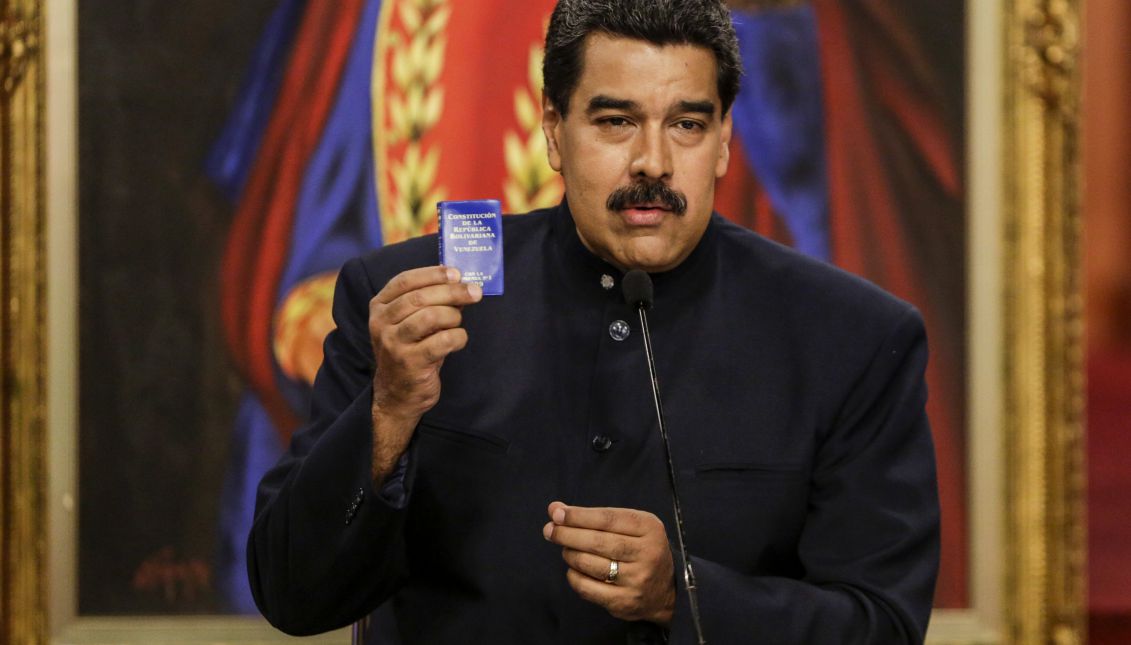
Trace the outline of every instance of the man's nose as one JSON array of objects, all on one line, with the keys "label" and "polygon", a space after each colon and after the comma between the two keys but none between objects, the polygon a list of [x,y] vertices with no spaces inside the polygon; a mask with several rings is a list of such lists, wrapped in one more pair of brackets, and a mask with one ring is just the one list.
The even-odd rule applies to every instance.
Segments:
[{"label": "man's nose", "polygon": [[663,179],[669,177],[672,173],[672,164],[670,143],[664,135],[662,126],[650,126],[641,129],[634,142],[633,157],[630,169],[631,175],[635,177],[640,176],[656,179]]}]

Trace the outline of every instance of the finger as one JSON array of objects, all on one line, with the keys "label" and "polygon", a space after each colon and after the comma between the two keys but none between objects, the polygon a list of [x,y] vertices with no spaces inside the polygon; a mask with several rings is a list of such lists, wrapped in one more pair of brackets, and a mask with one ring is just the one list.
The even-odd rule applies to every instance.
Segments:
[{"label": "finger", "polygon": [[398,338],[407,343],[414,343],[420,341],[437,332],[448,329],[459,327],[462,319],[462,313],[458,308],[449,306],[432,306],[417,311],[403,320],[396,328]]},{"label": "finger", "polygon": [[433,334],[422,340],[413,347],[413,352],[418,360],[417,366],[421,366],[439,363],[450,354],[462,349],[467,345],[468,337],[465,329],[458,327],[457,328],[444,330]]},{"label": "finger", "polygon": [[603,557],[607,560],[616,560],[620,562],[633,562],[638,559],[639,551],[638,541],[634,538],[608,532],[551,524],[548,540],[561,546]]},{"label": "finger", "polygon": [[[578,571],[600,582],[606,582],[611,566],[611,559],[566,547],[562,551],[562,557],[571,569]],[[626,574],[624,566],[618,561],[618,569],[617,580],[623,580]]]},{"label": "finger", "polygon": [[455,268],[440,266],[430,266],[405,271],[392,278],[378,293],[376,297],[380,303],[387,304],[405,294],[428,286],[459,282],[461,273]]},{"label": "finger", "polygon": [[654,530],[663,526],[656,516],[647,512],[634,509],[614,508],[593,508],[563,505],[559,506],[552,505],[551,516],[556,524],[591,529],[636,537],[643,536]]},{"label": "finger", "polygon": [[[563,510],[569,506],[560,501],[554,501],[549,504],[547,510],[548,514],[551,520],[553,520],[559,508]],[[559,516],[564,520],[564,514]]]},{"label": "finger", "polygon": [[448,283],[450,284],[432,285],[420,288],[401,295],[385,306],[381,316],[388,324],[398,324],[416,312],[432,306],[461,306],[475,303],[482,299],[482,290],[479,285],[472,283]]}]

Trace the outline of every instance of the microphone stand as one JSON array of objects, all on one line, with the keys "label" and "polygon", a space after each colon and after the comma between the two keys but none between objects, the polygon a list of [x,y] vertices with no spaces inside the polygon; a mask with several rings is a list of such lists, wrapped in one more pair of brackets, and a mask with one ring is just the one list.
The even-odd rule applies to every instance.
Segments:
[{"label": "microphone stand", "polygon": [[634,303],[638,310],[653,393],[653,398],[667,462],[669,479],[673,494],[673,504],[679,547],[684,566],[683,577],[688,594],[692,619],[699,645],[707,645],[702,630],[698,601],[696,581],[691,562],[686,549],[684,527],[676,480],[676,475],[659,392],[659,386],[647,318],[645,311],[649,302],[642,300]]}]

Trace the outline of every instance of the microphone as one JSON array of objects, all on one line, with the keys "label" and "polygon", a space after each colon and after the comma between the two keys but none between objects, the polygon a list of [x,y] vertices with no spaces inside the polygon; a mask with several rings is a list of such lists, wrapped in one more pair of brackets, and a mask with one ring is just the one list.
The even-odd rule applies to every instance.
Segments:
[{"label": "microphone", "polygon": [[697,596],[697,587],[691,561],[688,555],[675,470],[660,397],[660,391],[646,311],[652,307],[654,296],[653,284],[649,275],[642,270],[634,269],[626,273],[622,280],[622,291],[626,304],[637,309],[639,315],[653,395],[654,404],[667,461],[669,481],[671,487],[678,544],[684,565],[683,577],[688,595],[692,618],[699,645],[706,645],[702,629]]}]

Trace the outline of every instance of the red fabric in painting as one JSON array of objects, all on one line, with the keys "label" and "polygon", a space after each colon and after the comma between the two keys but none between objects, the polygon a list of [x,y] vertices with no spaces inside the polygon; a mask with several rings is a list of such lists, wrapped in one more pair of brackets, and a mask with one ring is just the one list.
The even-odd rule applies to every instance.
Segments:
[{"label": "red fabric in painting", "polygon": [[221,301],[226,338],[236,363],[286,441],[299,422],[277,387],[272,351],[271,333],[278,286],[289,249],[294,210],[305,167],[316,146],[336,94],[336,90],[362,7],[360,0],[310,3],[304,15],[278,98],[277,105],[266,130],[252,172],[238,206],[223,259]]}]

